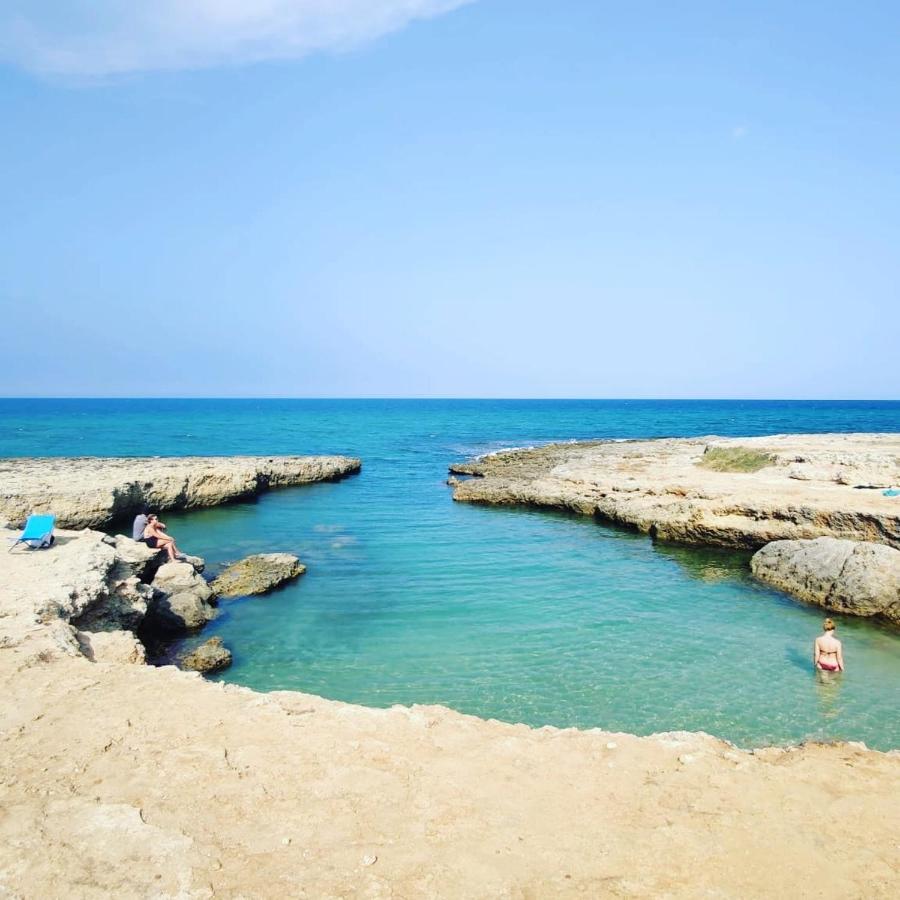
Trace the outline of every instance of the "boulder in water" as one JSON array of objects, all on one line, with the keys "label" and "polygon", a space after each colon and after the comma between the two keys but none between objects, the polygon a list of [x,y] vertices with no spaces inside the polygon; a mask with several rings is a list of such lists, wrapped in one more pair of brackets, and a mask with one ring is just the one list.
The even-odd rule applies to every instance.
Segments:
[{"label": "boulder in water", "polygon": [[306,568],[297,557],[286,553],[273,553],[252,555],[225,568],[211,583],[211,589],[218,596],[232,597],[257,595],[265,593],[282,584],[297,577],[305,572]]},{"label": "boulder in water", "polygon": [[221,637],[213,637],[180,658],[179,663],[181,668],[192,671],[197,671],[203,673],[209,673],[222,670],[230,666],[232,662],[232,653],[224,646]]},{"label": "boulder in water", "polygon": [[784,540],[771,542],[758,551],[751,560],[751,568],[756,577],[798,598],[836,612],[868,617],[879,616],[900,625],[900,551],[881,544],[822,537],[810,540]]}]

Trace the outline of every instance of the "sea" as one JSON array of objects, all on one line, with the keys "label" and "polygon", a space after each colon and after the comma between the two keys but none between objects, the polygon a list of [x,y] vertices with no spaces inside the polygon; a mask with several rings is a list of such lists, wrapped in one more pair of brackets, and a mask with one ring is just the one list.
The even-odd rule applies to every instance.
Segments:
[{"label": "sea", "polygon": [[900,748],[900,632],[875,622],[839,616],[847,670],[839,676],[814,673],[810,654],[824,614],[753,580],[746,552],[678,546],[586,518],[536,510],[456,505],[446,484],[448,464],[499,449],[568,440],[822,432],[900,432],[900,402],[833,401],[106,399],[0,399],[0,456],[141,456],[263,454],[347,454],[362,458],[362,473],[345,481],[272,491],[253,501],[163,516],[182,548],[206,558],[210,572],[247,554],[274,551],[295,552],[309,568],[301,579],[265,597],[222,601],[219,615],[202,636],[219,635],[234,654],[234,665],[217,678],[263,691],[296,690],[369,706],[441,704],[465,713],[510,722],[647,734],[678,730],[705,731],[747,748],[812,740],[856,740],[878,749]]}]

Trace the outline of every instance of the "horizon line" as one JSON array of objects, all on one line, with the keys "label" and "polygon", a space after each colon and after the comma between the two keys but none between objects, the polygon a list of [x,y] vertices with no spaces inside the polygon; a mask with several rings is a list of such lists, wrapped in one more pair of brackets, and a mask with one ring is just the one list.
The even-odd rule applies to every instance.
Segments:
[{"label": "horizon line", "polygon": [[550,401],[561,402],[822,402],[845,403],[900,403],[900,398],[876,397],[674,397],[653,396],[609,397],[593,396],[492,396],[410,395],[232,395],[211,395],[0,395],[0,401],[51,400],[140,400],[169,401],[208,400],[259,401],[419,401],[542,402]]}]

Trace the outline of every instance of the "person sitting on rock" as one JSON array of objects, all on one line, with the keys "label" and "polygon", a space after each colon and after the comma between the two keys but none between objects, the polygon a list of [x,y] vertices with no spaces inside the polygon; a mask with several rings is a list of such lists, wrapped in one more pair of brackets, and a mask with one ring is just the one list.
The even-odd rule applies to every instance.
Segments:
[{"label": "person sitting on rock", "polygon": [[171,562],[180,559],[186,559],[185,555],[178,550],[174,538],[165,533],[166,525],[159,521],[157,514],[151,513],[147,515],[147,523],[143,531],[142,541],[150,547],[156,549],[165,549]]},{"label": "person sitting on rock", "polygon": [[133,540],[140,542],[144,540],[143,536],[148,520],[148,511],[146,507],[142,507],[138,511],[133,523],[133,530],[132,534]]},{"label": "person sitting on rock", "polygon": [[834,633],[836,626],[832,618],[825,618],[823,625],[824,633],[814,641],[814,665],[818,670],[832,672],[838,671],[843,672],[844,667],[841,642],[834,637]]}]

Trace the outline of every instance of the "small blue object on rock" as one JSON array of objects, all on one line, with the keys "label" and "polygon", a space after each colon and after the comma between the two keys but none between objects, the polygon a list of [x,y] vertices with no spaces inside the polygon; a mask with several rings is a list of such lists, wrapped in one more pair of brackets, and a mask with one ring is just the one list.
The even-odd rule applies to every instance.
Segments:
[{"label": "small blue object on rock", "polygon": [[25,543],[30,549],[42,549],[50,547],[54,541],[53,531],[55,523],[55,515],[30,515],[27,520],[22,535],[10,546],[10,551],[20,543]]},{"label": "small blue object on rock", "polygon": [[900,489],[887,489],[883,491],[883,495],[887,497],[896,497],[900,496]]}]

